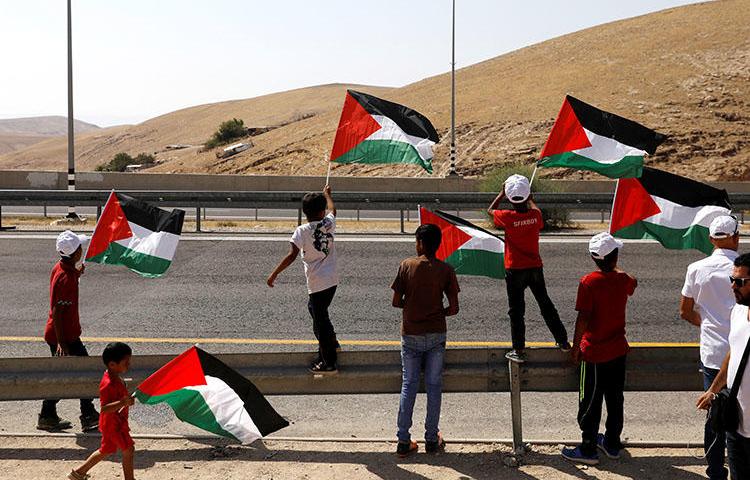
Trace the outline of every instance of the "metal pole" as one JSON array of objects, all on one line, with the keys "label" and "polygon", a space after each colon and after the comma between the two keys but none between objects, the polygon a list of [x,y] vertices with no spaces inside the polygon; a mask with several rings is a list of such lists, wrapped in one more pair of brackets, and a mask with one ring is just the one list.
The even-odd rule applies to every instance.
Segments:
[{"label": "metal pole", "polygon": [[201,232],[201,209],[200,207],[196,207],[196,232]]},{"label": "metal pole", "polygon": [[97,205],[97,212],[96,214],[97,222],[100,217],[101,217],[102,207],[101,205]]},{"label": "metal pole", "polygon": [[456,161],[455,130],[455,0],[452,1],[452,46],[451,69],[451,135],[450,158],[450,168],[447,176],[456,176],[457,174],[455,165]]},{"label": "metal pole", "polygon": [[48,217],[47,212],[47,206],[48,205],[44,204],[43,209],[43,215],[46,219]]},{"label": "metal pole", "polygon": [[525,453],[525,446],[523,442],[522,427],[521,387],[520,382],[520,362],[509,360],[508,363],[510,378],[512,426],[513,434],[513,450],[516,455]]},{"label": "metal pole", "polygon": [[[67,67],[68,81],[68,116],[67,120],[68,132],[68,191],[75,191],[75,171],[74,148],[74,123],[73,100],[73,78],[72,55],[72,27],[71,0],[67,0],[67,57],[68,63]],[[75,220],[80,220],[75,211],[75,206],[69,206],[68,211],[67,218]]]},{"label": "metal pole", "polygon": [[255,208],[255,221],[258,221],[258,208]]},{"label": "metal pole", "polygon": [[400,222],[401,232],[402,234],[405,233],[404,215],[404,211],[402,208],[400,211]]},{"label": "metal pole", "polygon": [[298,210],[298,214],[297,219],[298,225],[299,227],[302,223],[302,210],[300,207]]}]

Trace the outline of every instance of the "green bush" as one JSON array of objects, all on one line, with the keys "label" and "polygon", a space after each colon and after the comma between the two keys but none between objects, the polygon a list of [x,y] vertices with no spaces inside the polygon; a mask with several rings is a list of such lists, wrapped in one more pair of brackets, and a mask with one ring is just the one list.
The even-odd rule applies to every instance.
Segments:
[{"label": "green bush", "polygon": [[134,160],[128,153],[120,152],[113,157],[108,163],[100,165],[96,167],[96,171],[119,172],[124,172],[126,167],[136,162]]},{"label": "green bush", "polygon": [[156,159],[153,155],[144,153],[139,153],[133,160],[133,164],[147,165],[156,163]]},{"label": "green bush", "polygon": [[241,138],[247,135],[247,130],[244,125],[244,120],[234,118],[232,119],[221,123],[218,129],[209,140],[205,142],[204,146],[207,150],[218,146],[227,144],[236,139]]},{"label": "green bush", "polygon": [[[511,163],[495,168],[486,174],[480,183],[480,190],[484,192],[491,192],[496,193],[500,192],[506,179],[513,174],[518,174],[523,175],[530,179],[533,173],[534,165],[518,163]],[[564,228],[569,228],[575,225],[570,219],[570,212],[568,209],[555,207],[544,207],[542,211],[545,226],[545,230],[556,230]],[[537,174],[532,185],[532,192],[539,193],[556,193],[560,192],[560,188],[551,181],[539,178],[537,170]]]}]

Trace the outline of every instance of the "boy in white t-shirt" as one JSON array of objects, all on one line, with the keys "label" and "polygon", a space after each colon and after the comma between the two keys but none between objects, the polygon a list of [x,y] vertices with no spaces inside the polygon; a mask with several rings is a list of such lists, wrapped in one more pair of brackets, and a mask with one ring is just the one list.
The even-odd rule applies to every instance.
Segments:
[{"label": "boy in white t-shirt", "polygon": [[337,374],[337,350],[339,346],[334,328],[329,317],[328,310],[336,291],[339,280],[336,263],[336,254],[334,240],[336,221],[336,210],[331,194],[331,187],[327,184],[322,193],[309,193],[304,196],[302,202],[302,209],[309,223],[298,226],[290,240],[290,251],[282,260],[267,280],[267,284],[272,288],[278,275],[294,262],[301,250],[309,297],[308,308],[313,320],[313,331],[319,343],[319,353],[317,361],[311,366],[310,371],[317,374]]}]

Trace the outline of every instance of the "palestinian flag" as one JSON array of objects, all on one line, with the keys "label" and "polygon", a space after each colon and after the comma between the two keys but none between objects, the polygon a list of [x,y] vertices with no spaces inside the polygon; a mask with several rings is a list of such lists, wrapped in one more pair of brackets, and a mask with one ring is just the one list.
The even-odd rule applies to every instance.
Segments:
[{"label": "palestinian flag", "polygon": [[653,239],[658,241],[665,247],[671,249],[697,249],[709,255],[714,248],[709,239],[709,225],[716,216],[730,214],[731,209],[727,192],[684,177],[644,166],[642,177],[638,178],[618,180],[615,201],[613,205],[610,231],[614,236],[627,239]]},{"label": "palestinian flag", "polygon": [[123,265],[145,277],[158,277],[165,273],[172,261],[180,238],[185,212],[177,209],[169,212],[147,203],[113,191],[110,195],[106,205],[96,225],[84,261],[105,264]]},{"label": "palestinian flag", "polygon": [[404,106],[353,90],[348,89],[331,153],[330,160],[339,163],[391,164],[396,163],[415,164],[432,173],[433,145],[439,141],[439,137],[430,121],[418,112]]},{"label": "palestinian flag", "polygon": [[598,109],[568,95],[565,100],[542,151],[538,166],[545,167],[561,167],[593,171],[611,178],[632,178],[640,176],[643,166],[643,157],[647,154],[653,154],[666,137],[633,121]]},{"label": "palestinian flag", "polygon": [[279,415],[251,382],[213,356],[194,346],[189,349],[162,367],[138,386],[134,394],[141,403],[152,405],[166,402],[172,408],[179,419],[217,435],[236,439],[244,444],[248,444],[271,433],[288,426],[288,422]]},{"label": "palestinian flag", "polygon": [[453,266],[457,274],[474,275],[500,279],[505,278],[504,257],[504,242],[500,238],[481,228],[459,217],[451,215],[441,211],[431,211],[421,206],[419,211],[420,219],[420,224],[435,224],[442,230],[442,241],[436,255],[437,258]]}]

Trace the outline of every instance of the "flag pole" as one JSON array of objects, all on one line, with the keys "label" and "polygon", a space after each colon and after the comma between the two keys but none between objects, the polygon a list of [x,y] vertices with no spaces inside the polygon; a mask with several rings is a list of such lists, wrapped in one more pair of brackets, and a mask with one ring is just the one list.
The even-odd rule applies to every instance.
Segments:
[{"label": "flag pole", "polygon": [[331,166],[332,163],[329,159],[328,161],[328,165],[326,179],[325,185],[328,185],[329,183],[330,176],[331,170]]},{"label": "flag pole", "polygon": [[614,210],[616,203],[617,195],[619,188],[619,183],[620,179],[618,178],[616,182],[615,193],[614,191],[613,201],[610,213],[609,223],[609,227],[608,230],[611,236],[612,233],[613,235],[612,228],[612,221]]},{"label": "flag pole", "polygon": [[537,174],[538,165],[535,165],[535,167],[532,174],[529,184],[532,185],[535,178],[536,172]]}]

